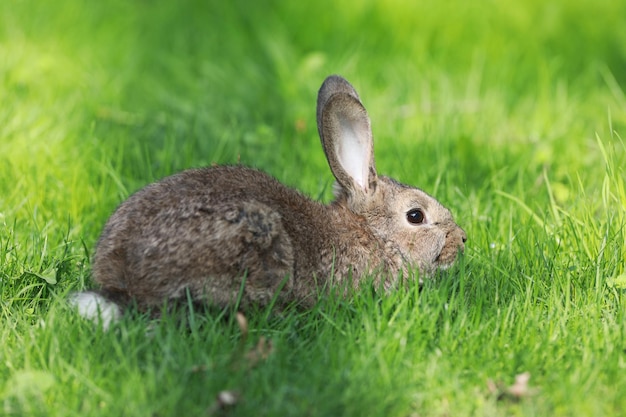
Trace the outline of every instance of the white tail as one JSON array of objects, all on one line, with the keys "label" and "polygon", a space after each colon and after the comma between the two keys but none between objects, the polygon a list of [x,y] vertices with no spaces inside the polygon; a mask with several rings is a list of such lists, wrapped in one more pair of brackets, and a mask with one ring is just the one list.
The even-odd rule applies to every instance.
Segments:
[{"label": "white tail", "polygon": [[69,300],[70,304],[76,308],[81,316],[96,323],[101,323],[102,327],[106,331],[113,322],[118,322],[122,314],[118,305],[106,299],[100,295],[94,292],[86,291],[88,292],[83,292],[72,294]]}]

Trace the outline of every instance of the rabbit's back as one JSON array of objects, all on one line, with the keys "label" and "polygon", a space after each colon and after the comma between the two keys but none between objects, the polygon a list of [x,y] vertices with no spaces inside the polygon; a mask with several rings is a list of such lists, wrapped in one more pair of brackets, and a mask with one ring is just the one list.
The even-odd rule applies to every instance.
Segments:
[{"label": "rabbit's back", "polygon": [[166,299],[185,298],[189,293],[194,300],[201,301],[209,298],[212,304],[229,305],[237,299],[245,278],[242,303],[267,304],[278,291],[287,298],[293,288],[294,266],[294,251],[292,236],[304,232],[285,227],[284,211],[321,209],[321,205],[314,203],[298,192],[283,185],[267,174],[256,170],[235,166],[228,166],[190,170],[172,176],[141,189],[118,207],[107,223],[97,246],[93,270],[94,278],[110,298],[118,300],[139,300],[141,307],[159,306]]}]

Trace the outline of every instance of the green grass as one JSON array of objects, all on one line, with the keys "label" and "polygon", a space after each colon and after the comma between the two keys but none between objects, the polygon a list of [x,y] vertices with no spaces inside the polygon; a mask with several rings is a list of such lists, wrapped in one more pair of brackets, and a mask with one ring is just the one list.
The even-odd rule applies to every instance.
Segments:
[{"label": "green grass", "polygon": [[[0,416],[191,416],[195,415],[314,416],[620,416],[626,412],[626,252],[626,3],[612,0],[440,2],[417,2],[405,0],[301,3],[272,1],[59,1],[5,0],[0,7]],[[67,293],[90,286],[90,255],[106,218],[129,193],[158,178],[189,167],[238,161],[261,168],[316,198],[329,201],[332,178],[319,144],[315,122],[315,94],[325,75],[340,72],[356,86],[372,118],[378,170],[429,191],[451,209],[469,237],[465,258],[450,274],[428,283],[421,293],[414,287],[382,298],[363,290],[349,302],[330,296],[310,311],[288,311],[279,316],[263,311],[248,313],[249,333],[246,339],[234,319],[194,312],[184,325],[173,315],[156,324],[132,315],[106,334],[65,306]],[[522,372],[530,372],[529,394],[518,398],[502,394]],[[222,411],[215,409],[217,394],[225,389],[238,393],[237,405]],[[249,360],[262,336],[273,343],[266,359]]]}]

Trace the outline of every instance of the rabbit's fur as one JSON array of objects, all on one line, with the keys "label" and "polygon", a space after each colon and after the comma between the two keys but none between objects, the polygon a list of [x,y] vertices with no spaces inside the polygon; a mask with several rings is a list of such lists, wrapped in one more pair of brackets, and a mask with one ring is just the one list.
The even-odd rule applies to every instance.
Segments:
[{"label": "rabbit's fur", "polygon": [[[408,278],[416,268],[422,275],[450,266],[464,247],[465,233],[454,221],[449,211],[425,192],[376,174],[369,117],[353,87],[340,76],[329,76],[323,84],[318,94],[317,123],[325,154],[337,182],[334,201],[329,206],[317,202],[260,171],[240,166],[220,166],[184,171],[147,186],[123,202],[109,219],[97,245],[93,267],[93,279],[102,287],[99,291],[79,294],[88,301],[76,301],[84,315],[90,315],[85,306],[109,307],[111,301],[122,307],[132,302],[144,310],[162,306],[164,301],[191,298],[195,302],[224,307],[240,301],[242,308],[249,304],[266,305],[276,297],[278,305],[295,301],[307,307],[315,302],[321,288],[346,283],[356,288],[368,276],[388,291],[402,278]],[[406,216],[413,210],[419,224],[411,224]]]}]

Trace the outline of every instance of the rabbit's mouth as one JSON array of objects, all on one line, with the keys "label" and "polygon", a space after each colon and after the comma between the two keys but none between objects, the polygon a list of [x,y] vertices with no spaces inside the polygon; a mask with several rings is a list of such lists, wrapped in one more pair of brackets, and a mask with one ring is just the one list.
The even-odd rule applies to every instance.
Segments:
[{"label": "rabbit's mouth", "polygon": [[459,228],[447,233],[446,241],[440,253],[435,259],[434,263],[441,269],[446,269],[453,265],[458,258],[464,252],[465,244],[467,238],[465,232]]},{"label": "rabbit's mouth", "polygon": [[446,269],[452,266],[460,255],[463,253],[464,249],[463,245],[446,245],[435,259],[434,262],[440,269]]}]

